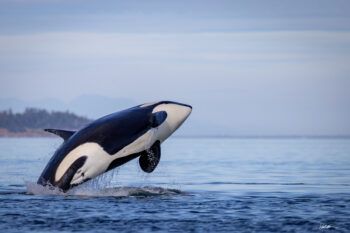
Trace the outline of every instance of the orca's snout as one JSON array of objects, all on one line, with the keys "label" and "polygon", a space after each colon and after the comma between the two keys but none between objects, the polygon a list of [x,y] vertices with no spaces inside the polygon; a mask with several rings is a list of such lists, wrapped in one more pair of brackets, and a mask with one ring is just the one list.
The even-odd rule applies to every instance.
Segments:
[{"label": "orca's snout", "polygon": [[175,128],[178,128],[188,117],[191,114],[192,110],[192,106],[188,105],[182,104],[180,108],[178,109],[179,113],[178,113],[182,119],[180,120],[179,125]]},{"label": "orca's snout", "polygon": [[164,110],[167,114],[166,120],[158,127],[158,132],[157,134],[160,141],[162,142],[167,138],[181,126],[184,121],[188,118],[192,111],[192,106],[185,104],[176,102],[168,101],[164,101],[160,103],[153,109],[153,113],[159,112]]},{"label": "orca's snout", "polygon": [[182,125],[182,124],[188,117],[191,114],[192,110],[192,106],[186,104],[175,102],[170,102],[167,106],[167,112],[169,117],[168,117],[167,121],[171,127],[173,132],[179,127]]}]

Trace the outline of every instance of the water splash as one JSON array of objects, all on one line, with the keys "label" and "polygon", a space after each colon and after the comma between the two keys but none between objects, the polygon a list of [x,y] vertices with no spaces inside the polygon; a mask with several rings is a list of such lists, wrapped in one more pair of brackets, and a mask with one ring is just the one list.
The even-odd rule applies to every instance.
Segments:
[{"label": "water splash", "polygon": [[38,195],[65,195],[65,193],[61,190],[59,188],[55,187],[49,185],[43,186],[39,184],[30,182],[31,181],[25,181],[26,191],[27,194]]},{"label": "water splash", "polygon": [[129,197],[133,196],[138,197],[143,197],[163,195],[170,195],[185,194],[181,191],[176,189],[171,189],[160,187],[153,186],[135,187],[131,186],[117,187],[112,187],[100,189],[95,189],[91,187],[87,186],[83,187],[84,186],[79,186],[72,189],[65,193],[58,188],[50,186],[43,186],[32,182],[26,181],[25,186],[26,184],[27,191],[26,189],[27,194],[36,195],[49,195],[72,196],[84,196],[107,197]]},{"label": "water splash", "polygon": [[153,186],[135,187],[129,186],[126,186],[122,187],[117,187],[107,188],[100,190],[96,190],[80,189],[72,190],[72,195],[83,196],[100,196],[121,197],[129,197],[133,196],[138,197],[146,197],[150,196],[167,195],[172,195],[181,194],[183,193],[179,190],[173,189],[168,189],[160,187]]},{"label": "water splash", "polygon": [[162,195],[168,195],[183,194],[180,190],[175,189],[152,186],[144,186],[140,187],[134,186],[126,186],[116,187],[115,177],[118,175],[119,169],[114,169],[97,177],[85,183],[75,187],[65,192],[58,188],[50,185],[43,186],[29,181],[25,181],[26,191],[27,194],[38,195],[51,195],[74,196],[104,196],[119,197],[140,196],[145,197],[149,196]]},{"label": "water splash", "polygon": [[86,182],[78,186],[79,188],[83,188],[95,190],[100,190],[105,188],[110,187],[115,184],[114,180],[115,181],[117,176],[119,172],[119,168],[115,168],[105,173],[103,173],[93,179]]}]

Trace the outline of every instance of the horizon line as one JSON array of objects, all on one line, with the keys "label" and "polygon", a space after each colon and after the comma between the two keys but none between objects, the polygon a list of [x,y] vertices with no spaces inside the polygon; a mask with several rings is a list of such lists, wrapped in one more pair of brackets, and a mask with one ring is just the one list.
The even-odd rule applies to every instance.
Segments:
[{"label": "horizon line", "polygon": [[338,139],[342,138],[346,139],[350,139],[350,135],[175,135],[172,137],[181,138],[227,138],[248,139],[260,139],[258,138],[265,139],[278,139],[276,138],[285,139],[328,139],[326,138],[333,139],[331,138]]}]

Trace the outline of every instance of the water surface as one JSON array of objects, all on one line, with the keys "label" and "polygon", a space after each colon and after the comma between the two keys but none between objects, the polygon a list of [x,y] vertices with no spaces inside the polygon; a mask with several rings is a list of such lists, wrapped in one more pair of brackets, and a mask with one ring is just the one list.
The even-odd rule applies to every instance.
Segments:
[{"label": "water surface", "polygon": [[61,143],[61,139],[43,138],[0,138],[0,231],[9,232],[142,232],[154,231],[159,232],[350,232],[350,139],[344,138],[281,138],[260,139],[256,138],[170,138],[162,145],[162,156],[159,165],[152,174],[144,174],[135,160],[66,193],[41,187],[35,184],[38,177],[55,150]]}]

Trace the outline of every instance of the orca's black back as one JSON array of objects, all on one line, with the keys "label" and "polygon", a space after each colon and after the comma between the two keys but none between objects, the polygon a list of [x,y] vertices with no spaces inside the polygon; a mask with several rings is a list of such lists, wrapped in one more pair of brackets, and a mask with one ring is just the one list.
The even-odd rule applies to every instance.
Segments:
[{"label": "orca's black back", "polygon": [[95,142],[99,144],[103,149],[111,155],[116,153],[127,145],[131,143],[143,134],[152,127],[152,108],[143,108],[135,107],[123,111],[108,115],[93,122],[89,125],[83,129],[78,132],[72,139],[72,145],[78,145],[82,144],[86,142]]}]

